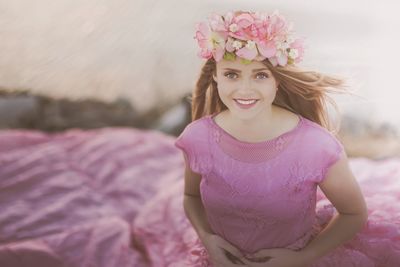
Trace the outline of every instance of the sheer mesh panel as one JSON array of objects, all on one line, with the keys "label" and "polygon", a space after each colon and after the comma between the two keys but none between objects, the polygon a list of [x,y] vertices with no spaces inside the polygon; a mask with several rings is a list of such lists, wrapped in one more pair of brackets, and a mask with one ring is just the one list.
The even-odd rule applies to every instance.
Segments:
[{"label": "sheer mesh panel", "polygon": [[223,129],[213,120],[214,115],[209,115],[208,119],[211,126],[212,133],[214,140],[224,152],[234,159],[245,162],[252,163],[257,163],[271,159],[275,157],[283,151],[290,143],[293,139],[294,133],[298,131],[303,124],[303,118],[299,115],[299,121],[296,127],[272,139],[254,143],[238,140]]}]

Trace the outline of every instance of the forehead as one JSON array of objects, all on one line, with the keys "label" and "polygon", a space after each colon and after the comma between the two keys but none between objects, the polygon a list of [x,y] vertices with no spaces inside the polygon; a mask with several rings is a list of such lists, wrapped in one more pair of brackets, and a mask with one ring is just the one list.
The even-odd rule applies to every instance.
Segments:
[{"label": "forehead", "polygon": [[218,62],[217,63],[217,69],[222,70],[229,69],[233,69],[244,72],[251,72],[256,69],[264,69],[268,70],[268,69],[265,65],[258,61],[252,61],[248,64],[246,64],[242,63],[240,59],[238,57],[234,60],[227,60],[223,59]]}]

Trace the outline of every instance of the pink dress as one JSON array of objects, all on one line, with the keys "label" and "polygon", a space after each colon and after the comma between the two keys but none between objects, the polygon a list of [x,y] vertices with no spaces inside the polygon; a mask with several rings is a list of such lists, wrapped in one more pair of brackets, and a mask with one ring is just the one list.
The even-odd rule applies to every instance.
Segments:
[{"label": "pink dress", "polygon": [[[190,123],[176,140],[175,145],[184,151],[192,170],[202,175],[200,186],[201,197],[209,223],[214,232],[224,238],[243,252],[252,253],[264,248],[287,248],[295,250],[303,248],[322,228],[329,220],[331,216],[324,216],[324,212],[336,212],[328,202],[316,217],[317,186],[324,178],[330,166],[338,160],[343,149],[342,144],[328,131],[316,123],[299,115],[300,120],[296,127],[275,138],[262,142],[252,143],[238,140],[214,122],[215,114],[206,116]],[[341,267],[348,266],[400,266],[400,239],[397,227],[397,235],[388,237],[395,238],[397,247],[392,249],[393,254],[389,255],[385,265],[375,265],[385,255],[377,255],[368,251],[368,240],[363,240],[359,234],[347,247],[342,245],[316,262],[312,267],[333,266]]]}]

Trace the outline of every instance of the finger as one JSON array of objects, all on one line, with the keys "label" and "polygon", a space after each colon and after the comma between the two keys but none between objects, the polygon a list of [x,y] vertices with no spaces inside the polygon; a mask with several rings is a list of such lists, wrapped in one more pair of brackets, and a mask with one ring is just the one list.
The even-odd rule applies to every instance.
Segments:
[{"label": "finger", "polygon": [[250,266],[253,267],[255,263],[256,262],[253,262],[245,258],[241,258],[241,260],[246,266]]},{"label": "finger", "polygon": [[246,257],[247,260],[254,262],[264,262],[268,261],[274,257],[267,256],[263,256],[265,257],[251,257],[253,258]]},{"label": "finger", "polygon": [[228,253],[232,256],[236,258],[238,260],[242,257],[242,253],[240,251],[236,254],[232,252],[228,249],[224,248],[221,247],[221,249],[225,252],[223,253]]},{"label": "finger", "polygon": [[264,249],[262,250],[257,252],[250,255],[252,257],[261,257],[270,256],[274,256],[275,253],[275,249]]},{"label": "finger", "polygon": [[241,259],[235,256],[228,251],[225,250],[225,254],[230,261],[236,264],[237,263],[244,264],[243,260],[242,262]]},{"label": "finger", "polygon": [[237,259],[236,257],[231,254],[231,253],[225,250],[224,249],[224,253],[229,260],[234,263],[236,263]]},{"label": "finger", "polygon": [[232,254],[238,257],[244,256],[243,255],[243,253],[238,249],[234,246],[232,245],[228,242],[224,242],[223,247],[224,249],[228,251]]},{"label": "finger", "polygon": [[261,262],[254,262],[246,260],[244,260],[244,262],[245,266],[252,267],[276,267],[273,265],[268,264],[270,263],[263,262],[259,263]]}]

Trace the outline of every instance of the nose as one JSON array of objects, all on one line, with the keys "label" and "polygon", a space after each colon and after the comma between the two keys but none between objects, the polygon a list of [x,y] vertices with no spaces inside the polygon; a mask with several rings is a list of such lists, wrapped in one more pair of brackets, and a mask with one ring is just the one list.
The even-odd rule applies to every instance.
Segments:
[{"label": "nose", "polygon": [[250,78],[243,78],[239,86],[240,91],[244,91],[248,90],[247,91],[252,89],[252,85],[251,80]]}]

